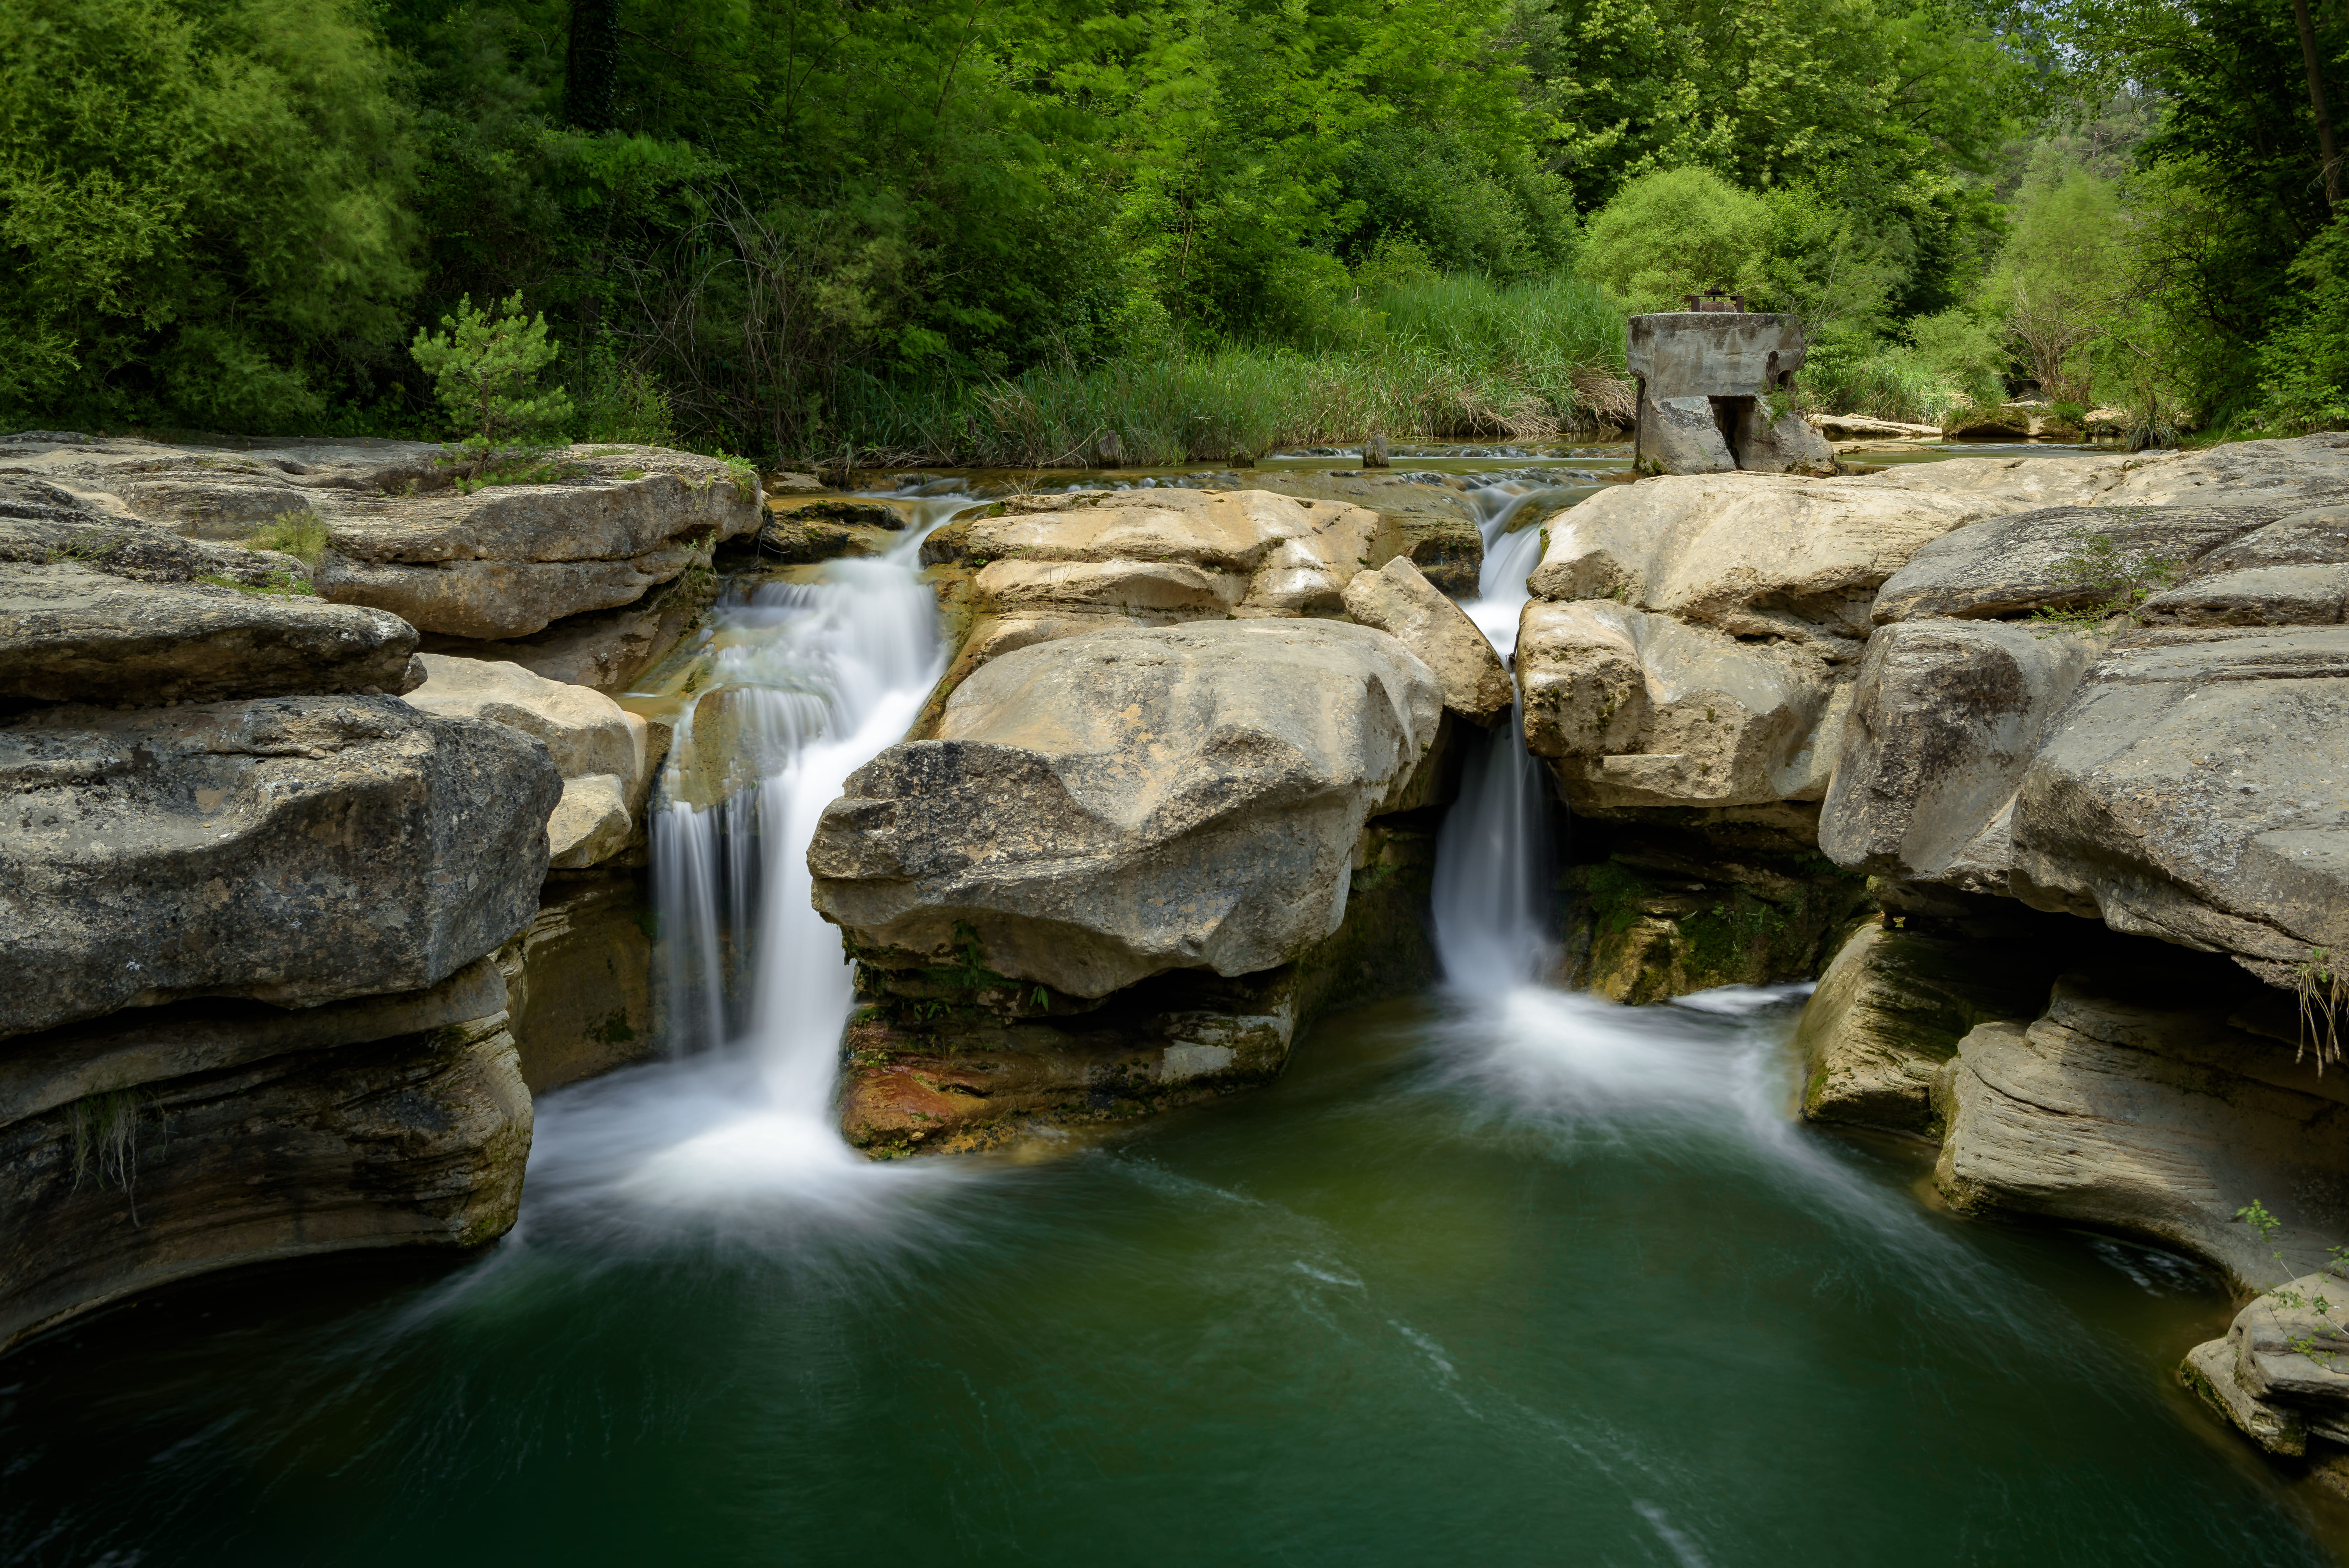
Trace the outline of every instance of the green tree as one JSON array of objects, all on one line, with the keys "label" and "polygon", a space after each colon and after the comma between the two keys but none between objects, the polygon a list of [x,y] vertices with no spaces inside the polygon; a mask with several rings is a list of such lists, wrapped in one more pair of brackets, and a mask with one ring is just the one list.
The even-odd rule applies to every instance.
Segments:
[{"label": "green tree", "polygon": [[542,387],[542,373],[559,357],[560,345],[550,340],[543,315],[527,315],[519,292],[485,313],[462,298],[453,315],[441,317],[441,333],[418,331],[409,349],[413,358],[429,377],[452,429],[474,459],[470,471],[474,478],[504,447],[540,447],[553,443],[575,411],[564,387]]},{"label": "green tree", "polygon": [[0,408],[78,422],[202,422],[235,428],[282,428],[323,415],[330,391],[366,389],[385,373],[415,281],[415,230],[402,201],[412,164],[390,86],[395,70],[355,7],[342,0],[59,0],[36,5],[0,4]]}]

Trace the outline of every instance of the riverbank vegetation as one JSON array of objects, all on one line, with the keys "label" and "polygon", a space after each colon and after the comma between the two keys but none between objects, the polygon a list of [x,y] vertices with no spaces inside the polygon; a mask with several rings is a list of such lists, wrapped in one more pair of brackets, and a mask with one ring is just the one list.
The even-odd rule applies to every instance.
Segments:
[{"label": "riverbank vegetation", "polygon": [[2349,424],[2349,252],[2312,86],[2336,91],[2349,51],[2349,15],[2269,5],[2075,0],[2011,12],[1993,0],[0,0],[0,419],[17,426],[445,435],[413,338],[470,297],[544,312],[581,438],[672,440],[777,458],[1047,463],[1239,459],[1284,444],[1592,430],[1623,411],[1621,316],[1715,285],[1805,317],[1814,342],[1801,392],[1814,406],[1923,420],[2031,389],[2054,404],[2128,407],[2141,427],[2281,433]]}]

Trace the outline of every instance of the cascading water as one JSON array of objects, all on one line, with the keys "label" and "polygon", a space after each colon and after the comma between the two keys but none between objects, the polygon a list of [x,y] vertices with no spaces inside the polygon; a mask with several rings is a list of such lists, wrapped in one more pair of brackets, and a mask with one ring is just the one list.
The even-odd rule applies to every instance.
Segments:
[{"label": "cascading water", "polygon": [[[1506,724],[1483,739],[1464,768],[1461,793],[1441,827],[1432,896],[1438,949],[1449,984],[1466,994],[1487,996],[1544,978],[1556,961],[1549,920],[1547,808],[1539,765],[1525,749],[1521,711],[1514,707]],[[1485,547],[1477,598],[1463,606],[1506,661],[1513,655],[1519,614],[1529,596],[1526,582],[1539,559],[1541,530],[1511,530],[1528,506],[1556,500],[1558,491],[1506,482],[1470,491]]]}]

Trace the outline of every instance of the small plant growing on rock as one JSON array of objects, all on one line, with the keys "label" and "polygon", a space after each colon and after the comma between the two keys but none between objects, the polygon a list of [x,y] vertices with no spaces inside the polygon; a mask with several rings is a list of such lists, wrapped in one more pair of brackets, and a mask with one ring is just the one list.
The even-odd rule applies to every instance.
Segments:
[{"label": "small plant growing on rock", "polygon": [[2070,590],[2071,608],[2042,607],[2032,618],[2048,628],[2038,634],[2048,636],[2065,631],[2110,631],[2119,625],[2144,625],[2141,605],[2173,582],[2182,563],[2173,559],[2130,555],[2109,535],[2075,529],[2068,534],[2072,546],[2052,564],[2053,576]]},{"label": "small plant growing on rock", "polygon": [[327,522],[314,511],[306,510],[289,511],[269,521],[254,535],[243,542],[246,548],[292,555],[315,568],[329,544]]},{"label": "small plant growing on rock", "polygon": [[[2281,1273],[2289,1274],[2290,1267],[2281,1248],[2273,1245],[2283,1222],[2265,1208],[2262,1202],[2255,1198],[2233,1217],[2250,1226],[2271,1249]],[[2333,1305],[2321,1291],[2311,1295],[2280,1285],[2266,1294],[2278,1304],[2292,1310],[2313,1312],[2326,1326],[2344,1335],[2349,1333],[2329,1317]],[[2300,1335],[2288,1342],[2294,1350],[2330,1369],[2338,1353],[2321,1350],[2311,1335]],[[2349,1265],[2349,1248],[2335,1246],[2329,1248],[2328,1272],[2338,1274]]]},{"label": "small plant growing on rock", "polygon": [[67,1111],[72,1147],[73,1188],[78,1191],[85,1180],[93,1179],[101,1190],[110,1182],[130,1198],[133,1222],[137,1222],[134,1189],[138,1170],[140,1116],[144,1108],[142,1096],[135,1089],[119,1089],[88,1095],[71,1103]]},{"label": "small plant growing on rock", "polygon": [[2299,1008],[2300,1047],[2294,1060],[2299,1061],[2313,1044],[2320,1077],[2328,1059],[2338,1061],[2341,1055],[2337,1031],[2338,1012],[2349,1000],[2349,975],[2344,975],[2330,957],[2329,949],[2311,946],[2307,957],[2291,967]]},{"label": "small plant growing on rock", "polygon": [[526,315],[520,292],[486,312],[471,306],[469,295],[461,298],[456,314],[441,317],[442,332],[430,334],[419,328],[410,346],[411,356],[434,381],[436,393],[471,461],[465,479],[475,482],[493,461],[526,461],[554,444],[575,410],[564,387],[541,388],[540,377],[560,354],[560,345],[550,340],[543,314]]}]

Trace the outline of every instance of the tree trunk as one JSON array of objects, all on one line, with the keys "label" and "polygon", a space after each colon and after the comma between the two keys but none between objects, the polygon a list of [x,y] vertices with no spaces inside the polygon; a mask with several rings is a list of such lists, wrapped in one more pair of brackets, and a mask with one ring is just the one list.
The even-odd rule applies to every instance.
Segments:
[{"label": "tree trunk", "polygon": [[2293,0],[2312,104],[2317,125],[2323,165],[2323,186],[2329,210],[2337,208],[2340,201],[2340,166],[2323,85],[2317,43],[2307,0]]},{"label": "tree trunk", "polygon": [[593,133],[613,129],[618,60],[617,0],[573,0],[566,64],[565,115],[576,129]]}]

